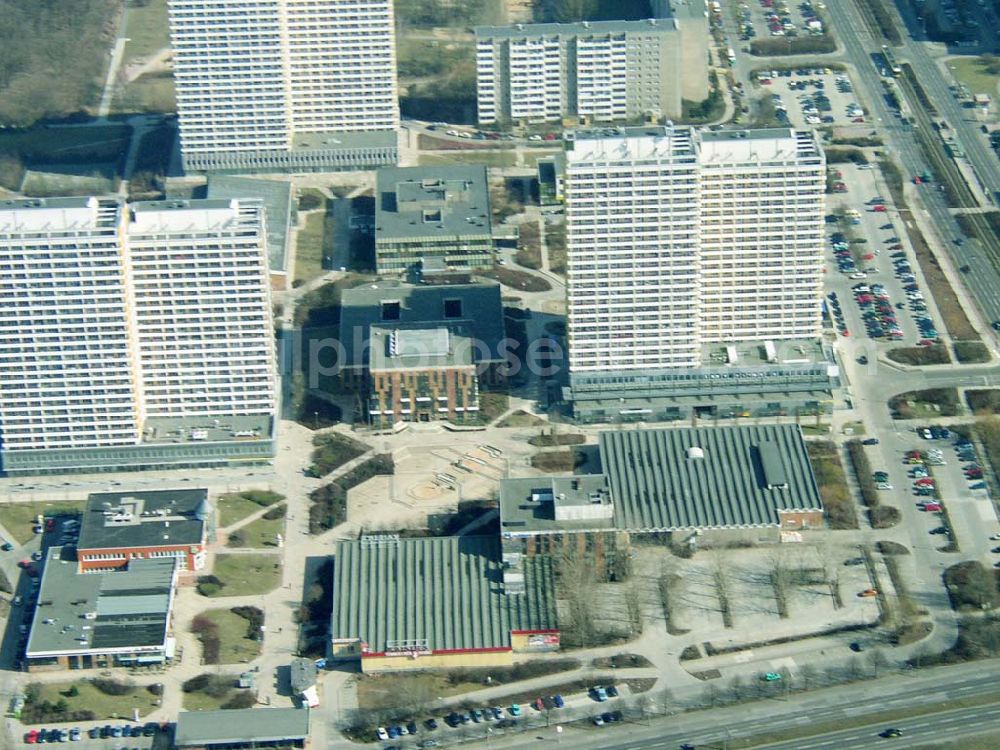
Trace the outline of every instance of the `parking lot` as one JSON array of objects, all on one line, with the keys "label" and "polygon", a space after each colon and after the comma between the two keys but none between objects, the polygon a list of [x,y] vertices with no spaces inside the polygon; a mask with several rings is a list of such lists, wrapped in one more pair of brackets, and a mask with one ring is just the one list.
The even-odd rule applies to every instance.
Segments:
[{"label": "parking lot", "polygon": [[842,339],[868,340],[877,345],[898,346],[928,345],[936,341],[944,328],[930,297],[897,212],[891,204],[875,169],[868,169],[849,163],[830,165],[830,182],[839,190],[828,198],[828,267],[826,282],[828,319]]},{"label": "parking lot", "polygon": [[34,727],[25,729],[22,739],[23,745],[30,745],[68,742],[83,750],[147,750],[155,744],[166,747],[164,730],[157,724],[152,722],[147,724],[120,723],[112,724],[89,723],[81,726],[66,725],[59,728],[49,727]]},{"label": "parking lot", "polygon": [[810,2],[788,3],[778,0],[747,0],[733,4],[741,41],[747,42],[756,39],[777,38],[789,36],[808,36],[822,33],[824,29],[823,23],[817,16],[815,7]]},{"label": "parking lot", "polygon": [[865,123],[865,114],[856,97],[853,84],[845,72],[827,68],[810,68],[778,69],[757,72],[754,79],[758,86],[758,95],[766,95],[774,105],[778,119],[787,124],[797,128],[823,126],[857,126]]}]

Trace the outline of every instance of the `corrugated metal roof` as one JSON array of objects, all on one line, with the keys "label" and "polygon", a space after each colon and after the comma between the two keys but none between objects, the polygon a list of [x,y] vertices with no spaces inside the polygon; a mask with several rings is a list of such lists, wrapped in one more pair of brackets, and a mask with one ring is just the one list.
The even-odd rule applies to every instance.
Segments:
[{"label": "corrugated metal roof", "polygon": [[[613,431],[600,434],[601,459],[612,489],[616,526],[624,530],[658,530],[778,525],[778,510],[820,509],[822,505],[800,431],[797,425],[752,426]],[[702,448],[703,457],[689,457],[689,448]]]},{"label": "corrugated metal roof", "polygon": [[450,537],[405,539],[372,544],[363,540],[339,542],[336,549],[332,633],[335,639],[360,639],[372,652],[383,652],[388,644],[424,640],[430,650],[460,650],[510,647],[510,630],[529,628],[521,623],[538,624],[538,629],[555,628],[551,568],[533,563],[526,594],[503,595],[500,543],[497,537]]}]

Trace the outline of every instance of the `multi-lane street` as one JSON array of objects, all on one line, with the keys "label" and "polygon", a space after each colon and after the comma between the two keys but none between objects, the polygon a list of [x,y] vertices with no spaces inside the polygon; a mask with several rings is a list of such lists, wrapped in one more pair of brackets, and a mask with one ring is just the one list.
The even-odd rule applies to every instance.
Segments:
[{"label": "multi-lane street", "polygon": [[[828,4],[828,10],[837,28],[847,31],[839,35],[846,54],[855,67],[855,82],[865,99],[877,129],[901,164],[906,179],[931,168],[926,159],[912,130],[891,113],[883,94],[882,78],[873,61],[872,55],[880,51],[883,42],[870,33],[865,19],[855,1]],[[969,266],[965,280],[982,309],[987,321],[1000,320],[1000,273],[975,240],[958,245],[953,241],[963,234],[940,193],[927,186],[921,192],[922,200],[931,224],[936,228],[942,245],[947,248],[958,266]],[[948,85],[937,65],[918,42],[908,41],[897,53],[897,60],[910,62],[920,82],[941,112],[959,132],[959,138],[966,147],[967,158],[989,191],[994,192],[1000,187],[1000,172],[996,158],[964,119],[966,117],[948,89]],[[911,110],[919,107],[919,102],[910,102]]]},{"label": "multi-lane street", "polygon": [[[898,746],[917,747],[923,742],[997,731],[1000,727],[1000,704],[989,701],[979,707],[957,708],[947,702],[973,699],[995,690],[995,662],[982,662],[917,671],[891,676],[878,681],[788,696],[787,698],[682,714],[606,728],[567,726],[558,734],[554,720],[551,726],[508,737],[495,737],[478,745],[518,749],[560,743],[587,750],[675,750],[687,743],[700,750],[721,750],[732,742],[752,737],[772,737],[786,733],[802,733],[803,737],[760,746],[769,750],[864,750],[893,742],[878,735],[890,726],[901,730],[903,736],[895,741]],[[914,712],[909,718],[891,712],[902,710]],[[808,737],[811,726],[821,731]]]}]

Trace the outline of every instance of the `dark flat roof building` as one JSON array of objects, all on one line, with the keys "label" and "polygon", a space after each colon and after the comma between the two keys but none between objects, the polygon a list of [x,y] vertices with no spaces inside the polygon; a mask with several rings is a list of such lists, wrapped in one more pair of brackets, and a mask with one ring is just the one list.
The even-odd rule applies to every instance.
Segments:
[{"label": "dark flat roof building", "polygon": [[180,489],[98,493],[90,494],[82,515],[78,550],[81,570],[105,569],[125,566],[131,558],[174,556],[178,558],[182,569],[198,570],[203,563],[207,524],[211,515],[206,489]]},{"label": "dark flat roof building", "polygon": [[477,343],[473,350],[476,362],[502,360],[500,345],[505,335],[500,285],[492,283],[422,286],[390,281],[375,283],[344,290],[341,299],[340,341],[345,354],[344,367],[360,369],[369,365],[371,333],[373,325],[385,329],[445,329],[456,335],[470,337]]},{"label": "dark flat roof building", "polygon": [[308,736],[310,713],[308,709],[286,708],[254,708],[235,710],[183,711],[178,714],[174,742],[176,748],[232,748],[284,747],[288,746],[303,747]]},{"label": "dark flat roof building", "polygon": [[26,651],[28,668],[86,668],[162,662],[167,658],[169,629],[175,581],[176,562],[173,558],[132,560],[127,569],[104,573],[82,573],[77,571],[76,559],[54,546],[46,559]]}]

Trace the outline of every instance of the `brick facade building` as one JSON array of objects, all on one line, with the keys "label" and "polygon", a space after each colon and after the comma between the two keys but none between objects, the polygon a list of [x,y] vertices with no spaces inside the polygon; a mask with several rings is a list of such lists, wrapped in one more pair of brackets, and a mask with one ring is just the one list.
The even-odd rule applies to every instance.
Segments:
[{"label": "brick facade building", "polygon": [[98,493],[90,495],[82,517],[81,530],[78,546],[78,567],[81,572],[97,572],[125,568],[132,559],[175,558],[180,572],[201,570],[205,563],[205,547],[211,512],[205,489],[188,490],[161,490],[120,493]]}]

